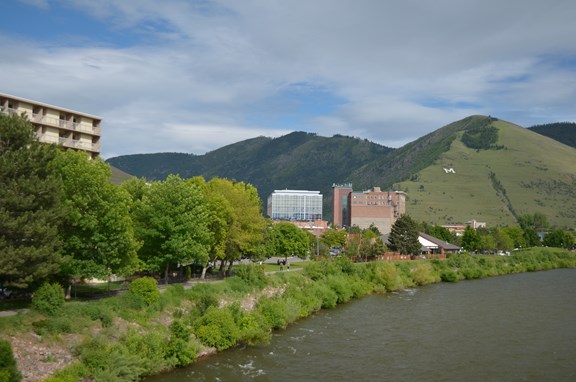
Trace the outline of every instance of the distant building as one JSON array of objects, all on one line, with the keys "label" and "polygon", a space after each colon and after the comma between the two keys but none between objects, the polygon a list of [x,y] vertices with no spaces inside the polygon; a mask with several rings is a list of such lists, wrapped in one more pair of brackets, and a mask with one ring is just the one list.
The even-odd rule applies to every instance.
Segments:
[{"label": "distant building", "polygon": [[319,191],[295,190],[276,190],[268,197],[267,206],[267,214],[273,220],[298,221],[315,221],[322,220],[322,196]]},{"label": "distant building", "polygon": [[84,151],[94,158],[98,156],[100,152],[100,135],[102,118],[97,116],[76,111],[31,100],[2,93],[0,93],[0,111],[9,115],[16,114],[20,115],[24,113],[28,118],[34,127],[36,136],[40,142],[57,144],[61,144],[67,148]]},{"label": "distant building", "polygon": [[349,204],[350,200],[350,195],[353,191],[351,183],[347,183],[343,184],[333,184],[333,224],[339,227],[346,227],[350,226],[350,208]]},{"label": "distant building", "polygon": [[357,226],[362,229],[368,228],[372,225],[376,226],[382,234],[386,234],[390,232],[392,226],[399,217],[405,213],[406,199],[406,194],[401,191],[383,191],[378,187],[362,192],[354,192],[350,183],[341,185],[333,184],[334,202],[334,224],[338,227],[353,226]]},{"label": "distant building", "polygon": [[451,233],[457,234],[455,235],[458,236],[462,236],[466,228],[466,227],[470,227],[474,229],[481,228],[485,228],[487,223],[483,222],[479,222],[475,220],[471,220],[463,224],[441,225],[445,228]]}]

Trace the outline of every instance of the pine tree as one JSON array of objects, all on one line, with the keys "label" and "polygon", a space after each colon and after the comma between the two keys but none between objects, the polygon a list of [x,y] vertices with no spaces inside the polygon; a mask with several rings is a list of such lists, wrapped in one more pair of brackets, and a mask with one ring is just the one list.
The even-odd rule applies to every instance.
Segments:
[{"label": "pine tree", "polygon": [[416,254],[420,251],[421,245],[418,239],[419,235],[418,228],[418,224],[408,215],[405,214],[398,218],[392,227],[389,237],[390,249],[391,249],[402,254]]},{"label": "pine tree", "polygon": [[0,279],[4,287],[20,289],[31,289],[57,273],[59,270],[61,245],[58,234],[58,228],[64,212],[61,207],[62,185],[60,178],[53,172],[52,163],[58,151],[56,146],[39,143],[34,137],[33,128],[26,118],[15,115],[8,116],[0,112]]}]

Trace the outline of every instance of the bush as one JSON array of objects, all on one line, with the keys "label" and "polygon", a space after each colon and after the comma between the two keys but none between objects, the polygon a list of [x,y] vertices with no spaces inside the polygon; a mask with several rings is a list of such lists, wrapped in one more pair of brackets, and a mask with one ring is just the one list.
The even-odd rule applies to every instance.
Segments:
[{"label": "bush", "polygon": [[41,313],[48,315],[56,315],[61,309],[65,302],[65,296],[63,288],[58,283],[44,283],[34,294],[32,298],[32,308]]},{"label": "bush", "polygon": [[141,334],[132,329],[131,331],[127,333],[123,339],[124,344],[130,353],[140,356],[146,366],[146,374],[152,374],[156,373],[175,365],[167,360],[167,341],[163,334],[157,331]]},{"label": "bush", "polygon": [[193,325],[195,334],[200,341],[207,346],[214,347],[219,351],[231,347],[236,344],[240,336],[240,332],[235,322],[232,314],[230,310],[210,307],[204,315],[196,320]]},{"label": "bush", "polygon": [[265,285],[266,287],[267,279],[265,275],[263,266],[255,264],[242,264],[237,267],[235,272],[236,276],[243,280],[248,284],[258,288],[263,288]]},{"label": "bush", "polygon": [[144,302],[145,304],[150,305],[156,304],[160,299],[160,295],[157,283],[155,279],[151,277],[143,277],[135,280],[131,282],[128,288],[130,294],[140,297]]},{"label": "bush", "polygon": [[22,377],[17,367],[16,359],[14,357],[12,349],[11,343],[5,340],[0,339],[0,382],[17,382],[21,381]]},{"label": "bush", "polygon": [[265,319],[269,326],[273,329],[282,329],[287,327],[289,321],[288,318],[288,313],[286,301],[282,299],[275,298],[261,297],[258,302],[257,306],[257,310]]}]

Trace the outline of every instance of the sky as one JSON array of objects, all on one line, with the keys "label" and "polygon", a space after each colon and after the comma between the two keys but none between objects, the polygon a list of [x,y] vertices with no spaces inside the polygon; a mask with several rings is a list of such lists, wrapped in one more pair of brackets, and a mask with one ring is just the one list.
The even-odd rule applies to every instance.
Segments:
[{"label": "sky", "polygon": [[527,127],[543,123],[576,121],[576,0],[138,0],[3,0],[0,30],[0,92],[101,116],[103,120],[101,157],[107,158],[136,153],[180,152],[200,155],[235,142],[260,136],[278,137],[298,130],[329,137],[338,134],[366,139],[390,147],[399,147],[452,122],[476,114],[489,115]]}]

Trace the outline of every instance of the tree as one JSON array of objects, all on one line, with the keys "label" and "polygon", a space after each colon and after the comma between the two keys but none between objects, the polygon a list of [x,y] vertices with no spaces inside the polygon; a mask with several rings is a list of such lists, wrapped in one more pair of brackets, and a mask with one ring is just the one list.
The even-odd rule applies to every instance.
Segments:
[{"label": "tree", "polygon": [[62,205],[62,183],[52,166],[58,150],[56,146],[39,143],[34,138],[32,125],[25,118],[14,115],[10,116],[0,113],[0,279],[2,286],[19,289],[33,289],[59,272],[61,243],[58,233],[58,228],[66,211]]},{"label": "tree", "polygon": [[470,252],[475,252],[480,250],[481,245],[480,236],[476,230],[469,226],[467,226],[462,236],[461,243],[461,247],[466,250]]},{"label": "tree", "polygon": [[195,263],[205,263],[208,257],[211,234],[208,227],[209,214],[203,192],[197,184],[182,179],[178,176],[170,175],[165,181],[152,183],[137,207],[135,214],[137,236],[143,243],[139,253],[140,257],[148,270],[157,274],[163,272],[166,280],[171,269],[180,265],[185,265]]},{"label": "tree", "polygon": [[234,182],[226,179],[218,178],[212,178],[208,183],[210,191],[223,197],[227,201],[230,215],[227,225],[226,242],[224,258],[221,264],[221,271],[226,260],[228,263],[228,273],[230,270],[233,262],[247,257],[252,258],[260,256],[261,251],[260,246],[264,237],[264,231],[266,227],[266,219],[261,215],[262,204],[255,187],[250,184],[242,182]]},{"label": "tree", "polygon": [[453,240],[452,235],[448,229],[444,227],[436,225],[435,225],[428,228],[427,233],[432,236],[446,242],[452,242]]},{"label": "tree", "polygon": [[507,227],[503,228],[503,230],[513,242],[513,247],[511,248],[522,248],[526,247],[526,240],[524,236],[524,232],[521,227],[516,226],[512,226],[514,227]]},{"label": "tree", "polygon": [[571,249],[574,245],[574,238],[572,234],[568,232],[566,232],[561,229],[554,229],[546,234],[544,237],[543,242],[544,245],[550,247],[555,247],[560,248]]},{"label": "tree", "polygon": [[269,240],[269,246],[271,253],[277,256],[286,258],[289,256],[295,255],[303,259],[307,258],[309,245],[309,238],[307,234],[304,230],[289,222],[279,222],[272,225]]},{"label": "tree", "polygon": [[320,237],[320,241],[330,247],[343,247],[346,243],[347,235],[346,231],[342,230],[334,229],[328,229],[323,232]]},{"label": "tree", "polygon": [[83,152],[69,150],[60,153],[55,161],[57,170],[62,177],[64,188],[64,205],[69,209],[61,227],[61,236],[64,242],[63,250],[66,257],[63,267],[63,273],[68,277],[74,279],[93,277],[107,280],[112,274],[123,275],[132,274],[138,267],[137,251],[140,244],[135,238],[133,222],[130,214],[132,202],[129,193],[123,188],[111,183],[110,179],[111,173],[110,167],[100,159],[91,159]]},{"label": "tree", "polygon": [[402,214],[393,225],[389,237],[390,249],[401,254],[416,254],[420,252],[421,245],[418,239],[419,238],[418,225],[408,214]]}]

